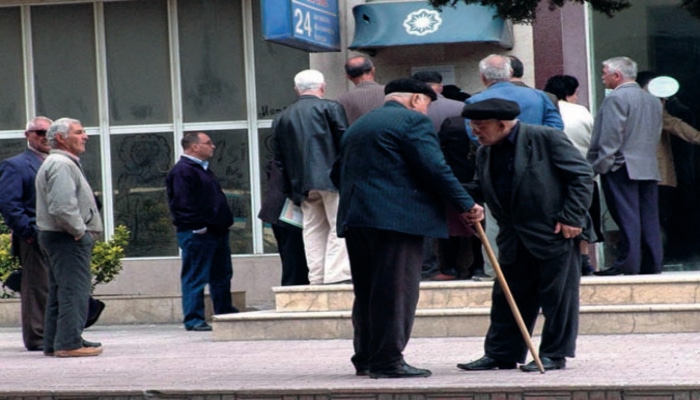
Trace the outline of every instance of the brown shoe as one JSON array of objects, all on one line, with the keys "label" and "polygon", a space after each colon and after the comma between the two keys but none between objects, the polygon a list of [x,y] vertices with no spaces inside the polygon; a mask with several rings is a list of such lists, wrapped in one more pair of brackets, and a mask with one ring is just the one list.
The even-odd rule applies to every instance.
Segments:
[{"label": "brown shoe", "polygon": [[81,348],[70,350],[59,350],[55,351],[55,357],[79,357],[96,356],[101,354],[103,350],[102,347],[81,347]]}]

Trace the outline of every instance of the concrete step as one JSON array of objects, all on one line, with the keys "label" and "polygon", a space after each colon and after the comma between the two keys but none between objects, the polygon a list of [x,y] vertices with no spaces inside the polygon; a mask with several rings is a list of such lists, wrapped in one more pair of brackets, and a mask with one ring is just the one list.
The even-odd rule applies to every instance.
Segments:
[{"label": "concrete step", "polygon": [[[219,341],[262,340],[351,339],[352,334],[351,311],[288,312],[258,311],[238,314],[218,315],[213,317],[213,339]],[[695,332],[700,331],[700,304],[687,303],[683,304],[617,305],[592,305],[582,306],[580,312],[580,334],[630,334]],[[412,337],[480,337],[485,335],[489,322],[489,307],[471,307],[469,308],[419,309],[417,312]],[[543,319],[540,315],[535,331],[536,335],[540,332]]]},{"label": "concrete step", "polygon": [[[95,297],[107,304],[97,324],[108,325],[139,324],[164,324],[181,323],[183,318],[181,297],[178,293],[170,295],[152,296],[128,295],[104,295]],[[12,327],[21,326],[20,318],[21,306],[20,298],[0,299],[0,327]],[[233,304],[240,310],[246,310],[246,299],[244,291],[233,291],[231,295]],[[209,295],[205,295],[205,313],[208,318],[213,314],[211,302]]]},{"label": "concrete step", "polygon": [[[673,272],[660,275],[648,275],[603,277],[591,276],[582,278],[580,291],[581,305],[635,305],[700,303],[700,273],[696,272]],[[274,287],[276,312],[307,312],[346,311],[351,310],[354,297],[351,284],[321,285]],[[455,281],[446,282],[421,282],[418,309],[447,309],[471,307],[489,307],[493,282]]]}]

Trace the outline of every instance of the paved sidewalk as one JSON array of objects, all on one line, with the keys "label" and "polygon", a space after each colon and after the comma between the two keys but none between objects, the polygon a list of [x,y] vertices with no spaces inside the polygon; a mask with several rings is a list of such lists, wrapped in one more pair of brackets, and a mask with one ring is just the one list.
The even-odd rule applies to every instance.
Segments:
[{"label": "paved sidewalk", "polygon": [[211,333],[186,332],[180,325],[96,326],[85,332],[85,339],[104,342],[104,353],[97,357],[64,359],[47,357],[37,352],[27,352],[22,348],[20,329],[0,328],[0,399],[9,395],[25,397],[50,393],[94,394],[98,393],[176,393],[271,392],[280,393],[330,391],[346,392],[362,390],[411,389],[449,390],[469,388],[480,392],[529,388],[540,390],[562,389],[583,390],[623,387],[642,389],[675,387],[689,389],[700,388],[700,334],[676,334],[585,336],[579,338],[578,358],[570,359],[566,371],[549,371],[545,374],[508,371],[465,372],[457,369],[454,365],[481,356],[483,339],[479,338],[449,338],[411,339],[405,354],[408,363],[433,370],[433,377],[395,380],[377,380],[355,376],[349,360],[353,350],[350,340],[211,342]]}]

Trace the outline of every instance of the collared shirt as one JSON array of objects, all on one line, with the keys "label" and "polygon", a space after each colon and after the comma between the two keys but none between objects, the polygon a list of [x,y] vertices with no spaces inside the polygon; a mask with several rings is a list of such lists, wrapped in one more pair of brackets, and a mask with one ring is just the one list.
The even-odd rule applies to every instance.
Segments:
[{"label": "collared shirt", "polygon": [[509,210],[511,198],[513,176],[514,172],[515,142],[516,142],[520,124],[518,122],[505,139],[498,143],[491,146],[491,164],[490,166],[494,189],[498,200],[505,210]]},{"label": "collared shirt", "polygon": [[42,161],[46,159],[47,156],[48,158],[48,153],[43,153],[32,147],[28,144],[27,148],[39,157]]},{"label": "collared shirt", "polygon": [[202,166],[203,169],[206,170],[208,169],[209,161],[201,160],[195,157],[185,154],[182,155],[182,156],[187,158]]}]

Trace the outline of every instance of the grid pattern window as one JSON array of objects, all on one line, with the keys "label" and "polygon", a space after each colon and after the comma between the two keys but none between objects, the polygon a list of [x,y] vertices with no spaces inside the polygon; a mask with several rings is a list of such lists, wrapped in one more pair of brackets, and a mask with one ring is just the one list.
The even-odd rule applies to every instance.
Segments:
[{"label": "grid pattern window", "polygon": [[123,2],[105,3],[104,10],[110,114],[110,122],[114,125],[126,125],[171,122],[172,116],[168,32],[167,3],[163,1],[137,1],[135,2]]},{"label": "grid pattern window", "polygon": [[[32,36],[36,105],[37,113],[55,119],[67,116],[79,119],[84,126],[94,126],[98,123],[96,63],[93,7],[88,4],[78,4],[47,7],[31,7]],[[65,23],[57,21],[69,21],[70,30],[57,29]]]},{"label": "grid pattern window", "polygon": [[[231,233],[231,253],[243,255],[276,252],[276,247],[256,217],[263,160],[267,158],[266,136],[275,113],[294,101],[293,75],[309,66],[309,55],[304,52],[265,42],[261,35],[259,2],[255,0],[150,0],[46,2],[39,0],[25,0],[22,6],[0,6],[0,161],[26,149],[23,133],[26,121],[37,114],[56,119],[65,116],[80,119],[90,137],[81,159],[87,176],[103,209],[107,238],[117,225],[125,225],[132,233],[125,253],[131,258],[177,257],[179,252],[165,194],[165,176],[182,154],[180,139],[185,131],[206,131],[217,147],[210,166],[220,180],[235,217]],[[71,29],[49,29],[58,25]]]},{"label": "grid pattern window", "polygon": [[172,132],[159,133],[111,135],[111,175],[112,181],[115,225],[126,225],[131,232],[129,245],[125,250],[127,256],[175,256],[179,253],[169,212],[165,186],[166,175],[173,164],[174,141]]},{"label": "grid pattern window", "polygon": [[[630,7],[611,18],[599,13],[591,13],[590,22],[592,55],[590,59],[592,93],[596,96],[592,102],[593,108],[598,108],[606,96],[604,85],[601,81],[602,62],[612,57],[625,56],[637,62],[638,72],[669,76],[677,80],[680,86],[678,92],[663,102],[666,112],[696,129],[700,128],[700,82],[697,78],[697,72],[700,68],[700,20],[681,6],[681,0],[635,0]],[[657,153],[661,171],[674,171],[677,182],[676,186],[670,186],[668,180],[658,184],[658,204],[663,244],[663,271],[700,270],[700,233],[697,228],[700,223],[700,211],[697,206],[700,202],[700,155],[697,145],[672,134],[666,126]],[[615,246],[619,230],[608,211],[604,209],[602,219],[605,235],[605,267],[611,267],[616,255]],[[662,150],[670,143],[670,153]],[[665,154],[671,154],[672,158],[668,159]]]},{"label": "grid pattern window", "polygon": [[178,3],[178,15],[183,107],[184,122],[245,120],[247,111],[245,82],[243,36],[241,23],[229,16],[241,14],[241,2],[226,0],[192,0]]},{"label": "grid pattern window", "polygon": [[256,84],[257,112],[260,119],[271,119],[290,104],[296,100],[293,77],[300,71],[308,67],[308,54],[303,51],[269,42],[263,40],[259,0],[253,2],[254,28],[255,62],[257,75]]},{"label": "grid pattern window", "polygon": [[24,78],[24,68],[22,58],[22,47],[21,16],[19,7],[0,8],[0,94],[0,130],[21,128],[24,124],[25,106],[25,100],[23,84]]}]

